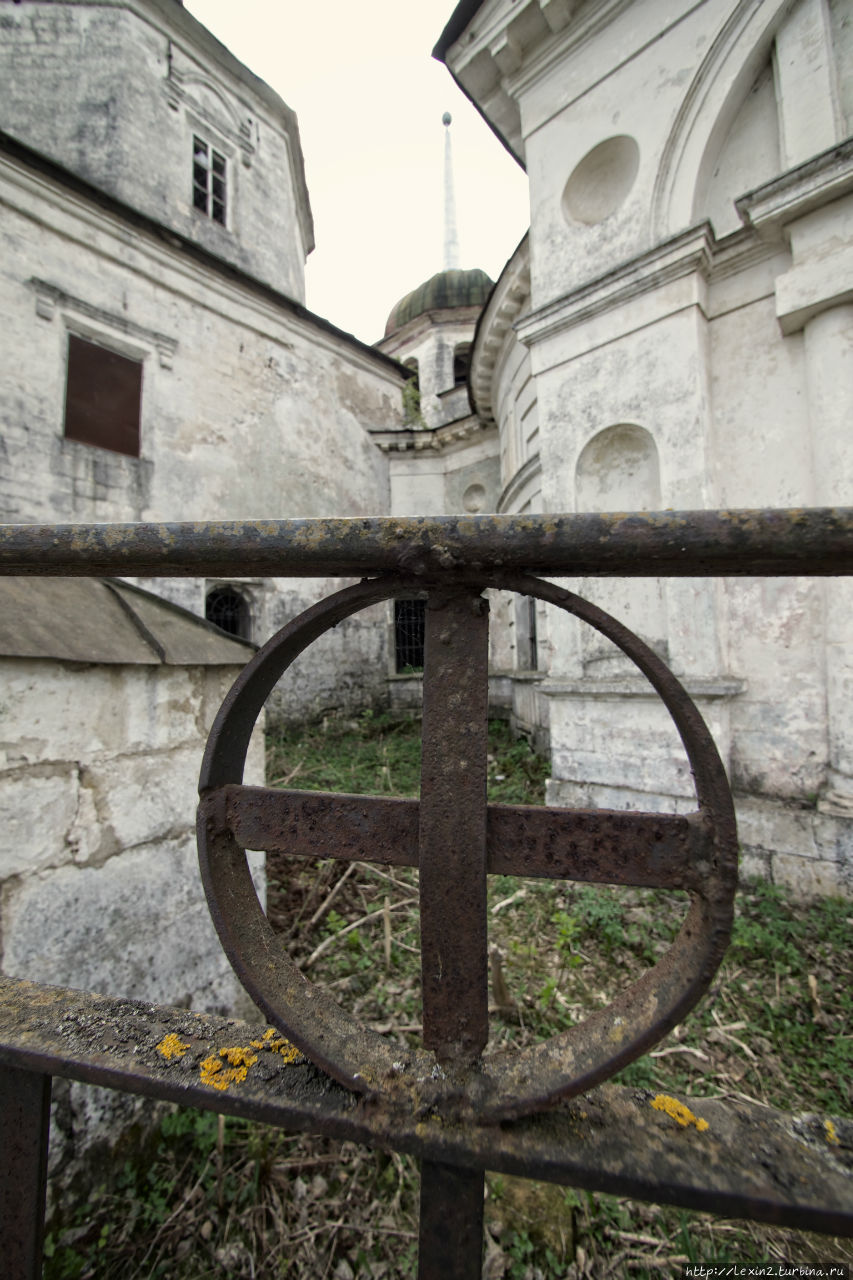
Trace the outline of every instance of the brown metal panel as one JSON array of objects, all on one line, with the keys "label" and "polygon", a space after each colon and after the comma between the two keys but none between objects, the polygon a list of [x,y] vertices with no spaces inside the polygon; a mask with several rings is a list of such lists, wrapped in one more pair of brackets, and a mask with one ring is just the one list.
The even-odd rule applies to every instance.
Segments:
[{"label": "brown metal panel", "polygon": [[140,419],[142,380],[142,363],[69,333],[65,413],[65,435],[69,439],[132,456],[140,456]]}]

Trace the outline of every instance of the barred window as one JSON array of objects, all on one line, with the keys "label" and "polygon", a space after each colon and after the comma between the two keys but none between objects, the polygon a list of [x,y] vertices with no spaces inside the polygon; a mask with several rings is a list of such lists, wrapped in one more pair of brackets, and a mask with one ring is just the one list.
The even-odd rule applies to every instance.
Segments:
[{"label": "barred window", "polygon": [[222,225],[226,225],[226,159],[201,138],[193,136],[193,205],[195,209]]},{"label": "barred window", "polygon": [[66,386],[64,432],[68,439],[135,457],[140,455],[140,422],[142,379],[142,363],[69,333]]},{"label": "barred window", "polygon": [[250,611],[246,600],[235,588],[227,586],[213,588],[206,596],[205,615],[207,620],[227,633],[238,638],[250,639]]},{"label": "barred window", "polygon": [[401,599],[395,601],[395,660],[397,673],[404,673],[422,671],[424,664],[425,611],[426,601],[422,599]]}]

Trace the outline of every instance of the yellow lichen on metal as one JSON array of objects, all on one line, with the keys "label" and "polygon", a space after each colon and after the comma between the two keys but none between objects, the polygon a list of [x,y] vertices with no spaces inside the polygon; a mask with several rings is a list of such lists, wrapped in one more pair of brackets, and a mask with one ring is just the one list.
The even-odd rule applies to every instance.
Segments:
[{"label": "yellow lichen on metal", "polygon": [[220,1057],[224,1058],[232,1067],[248,1067],[254,1065],[257,1061],[257,1054],[251,1053],[251,1047],[234,1046],[220,1049]]},{"label": "yellow lichen on metal", "polygon": [[260,1050],[278,1053],[286,1063],[294,1063],[302,1058],[301,1052],[290,1042],[279,1034],[274,1028],[270,1027],[265,1032],[262,1040],[254,1040],[250,1042],[251,1047]]},{"label": "yellow lichen on metal", "polygon": [[251,1040],[248,1046],[227,1046],[219,1049],[218,1053],[207,1057],[200,1065],[200,1081],[223,1092],[231,1085],[241,1083],[247,1078],[248,1070],[258,1062],[258,1051],[277,1053],[289,1065],[302,1059],[301,1052],[273,1028],[268,1028],[261,1039]]},{"label": "yellow lichen on metal", "polygon": [[224,1068],[221,1058],[212,1055],[202,1062],[200,1068],[200,1079],[202,1083],[221,1091],[227,1090],[232,1083],[241,1083],[247,1078],[247,1067],[242,1065]]},{"label": "yellow lichen on metal", "polygon": [[835,1128],[834,1123],[831,1119],[824,1120],[827,1142],[834,1145],[839,1145],[839,1139]]},{"label": "yellow lichen on metal", "polygon": [[668,1095],[659,1094],[653,1099],[651,1104],[654,1109],[661,1111],[677,1121],[680,1126],[686,1127],[693,1123],[700,1132],[708,1129],[708,1122],[703,1119],[696,1117],[686,1105],[678,1100]]},{"label": "yellow lichen on metal", "polygon": [[158,1052],[168,1061],[182,1058],[183,1056],[190,1047],[188,1043],[184,1043],[173,1033],[169,1033],[164,1038],[156,1047]]}]

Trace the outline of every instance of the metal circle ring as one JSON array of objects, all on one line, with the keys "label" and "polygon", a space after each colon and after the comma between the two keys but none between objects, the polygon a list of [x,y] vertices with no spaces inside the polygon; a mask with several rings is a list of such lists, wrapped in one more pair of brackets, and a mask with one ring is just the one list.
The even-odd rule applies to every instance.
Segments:
[{"label": "metal circle ring", "polygon": [[691,836],[690,908],[667,954],[605,1007],[580,1023],[539,1044],[483,1057],[473,1067],[457,1072],[441,1070],[432,1054],[423,1048],[406,1054],[342,1009],[325,990],[310,982],[286,955],[258,900],[245,854],[229,828],[225,815],[228,792],[240,786],[250,736],[269,693],[298,655],[327,630],[372,604],[445,585],[397,575],[372,579],[344,589],[313,606],[278,632],[246,666],[221,705],[207,744],[199,784],[198,844],[201,872],[211,915],[231,964],[250,996],[272,1022],[320,1068],[349,1088],[368,1094],[406,1096],[417,1109],[473,1114],[492,1121],[524,1115],[591,1088],[651,1048],[697,1003],[717,970],[729,938],[737,879],[737,839],[733,804],[723,765],[702,716],[676,677],[644,642],[600,608],[552,583],[520,574],[454,575],[453,582],[527,595],[562,609],[584,621],[616,644],[647,678],[667,708],[681,738],[694,777],[699,811],[689,817]]}]

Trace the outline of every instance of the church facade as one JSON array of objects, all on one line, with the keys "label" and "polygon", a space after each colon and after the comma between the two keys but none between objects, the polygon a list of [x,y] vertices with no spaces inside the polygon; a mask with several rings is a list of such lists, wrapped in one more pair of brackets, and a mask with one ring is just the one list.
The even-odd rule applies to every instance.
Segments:
[{"label": "church facade", "polygon": [[[468,0],[458,5],[435,51],[529,175],[531,231],[500,277],[476,332],[470,376],[473,408],[499,428],[502,512],[850,505],[853,461],[853,196],[853,7],[848,0],[717,0],[699,5],[559,0]],[[570,585],[625,621],[663,655],[691,692],[712,727],[736,792],[745,866],[812,891],[850,890],[853,853],[853,593],[847,580],[636,580],[626,584],[587,581]],[[542,608],[536,619],[535,721],[550,728],[553,803],[660,809],[692,805],[692,785],[677,739],[650,690],[617,651],[573,621]]]}]

